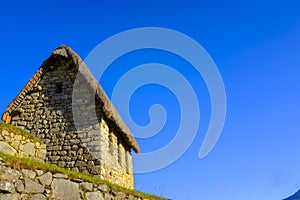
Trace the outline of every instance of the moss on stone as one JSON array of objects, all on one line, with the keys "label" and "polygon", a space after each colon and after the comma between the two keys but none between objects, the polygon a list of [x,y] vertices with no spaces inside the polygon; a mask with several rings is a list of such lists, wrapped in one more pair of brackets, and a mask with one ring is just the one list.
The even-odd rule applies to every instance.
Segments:
[{"label": "moss on stone", "polygon": [[31,133],[22,129],[9,124],[6,124],[2,122],[0,122],[0,129],[2,129],[6,130],[10,132],[15,132],[13,133],[19,134],[25,136],[25,138],[30,139],[31,139],[35,142],[40,142],[38,143],[44,144],[43,141]]},{"label": "moss on stone", "polygon": [[163,198],[153,195],[146,194],[135,190],[128,189],[101,179],[93,176],[88,175],[62,168],[58,167],[58,166],[43,162],[38,161],[28,158],[23,158],[15,156],[13,156],[0,152],[0,158],[2,158],[4,163],[8,166],[17,170],[19,170],[25,168],[33,170],[41,170],[48,171],[54,173],[61,173],[66,175],[70,178],[77,179],[82,179],[82,180],[97,184],[104,184],[108,186],[109,190],[115,190],[123,192],[130,195],[130,194],[137,197],[144,198],[151,200],[165,200],[167,199]]}]

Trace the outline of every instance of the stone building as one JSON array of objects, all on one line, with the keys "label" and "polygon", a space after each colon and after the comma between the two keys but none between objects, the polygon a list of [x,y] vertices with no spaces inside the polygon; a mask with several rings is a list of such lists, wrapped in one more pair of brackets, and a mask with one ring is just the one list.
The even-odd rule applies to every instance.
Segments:
[{"label": "stone building", "polygon": [[92,75],[87,67],[76,53],[72,51],[69,47],[61,46],[54,50],[51,55],[41,66],[18,95],[8,106],[2,117],[3,122],[25,129],[44,141],[47,151],[45,161],[62,167],[88,174],[94,175],[111,182],[129,188],[134,188],[131,149],[139,154],[139,146],[132,134],[121,118],[98,82]]}]

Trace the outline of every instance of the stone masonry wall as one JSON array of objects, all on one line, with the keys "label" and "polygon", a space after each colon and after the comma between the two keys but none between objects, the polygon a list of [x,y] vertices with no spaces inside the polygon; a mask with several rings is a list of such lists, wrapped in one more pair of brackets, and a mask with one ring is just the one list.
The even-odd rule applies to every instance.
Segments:
[{"label": "stone masonry wall", "polygon": [[[98,184],[86,181],[59,173],[55,173],[45,170],[40,170],[38,166],[32,168],[36,169],[21,168],[18,164],[13,167],[10,166],[15,163],[7,164],[5,160],[0,155],[0,200],[44,200],[48,199],[57,200],[77,200],[81,199],[88,200],[148,200],[145,198],[141,198],[113,188],[105,184]],[[28,136],[8,129],[3,126],[0,126],[0,152],[11,155],[21,157],[28,157],[35,160],[42,161],[42,163],[46,155],[46,145],[36,141]],[[100,165],[105,169],[105,166]]]},{"label": "stone masonry wall", "polygon": [[[12,119],[11,124],[24,129],[30,132],[43,140],[47,147],[47,153],[45,161],[68,169],[97,176],[116,184],[129,188],[134,188],[132,166],[132,160],[130,148],[122,139],[121,134],[113,128],[113,124],[109,123],[101,113],[100,103],[94,106],[86,106],[86,102],[96,97],[94,97],[82,92],[83,96],[79,96],[72,102],[72,92],[77,72],[71,62],[65,58],[56,58],[40,81],[36,83],[35,87],[27,93],[24,99],[20,104],[12,113]],[[74,125],[72,103],[78,107],[77,111],[84,119],[87,111],[91,109],[97,110],[97,119],[90,119],[91,124],[86,124],[78,130],[78,127]],[[81,83],[82,90],[87,91],[88,89],[85,83]]]},{"label": "stone masonry wall", "polygon": [[6,165],[0,157],[0,200],[44,200],[48,199],[57,200],[80,200],[78,199],[92,200],[147,200],[146,199],[127,194],[124,192],[112,189],[105,184],[97,184],[78,179],[71,178],[66,175],[59,173],[53,173],[41,170],[34,170],[26,169],[16,170]]},{"label": "stone masonry wall", "polygon": [[9,131],[4,128],[0,126],[0,152],[2,152],[10,155],[22,157],[28,157],[37,160],[42,161],[45,159],[46,153],[46,145],[39,142],[35,142],[32,138],[27,137],[14,131]]}]

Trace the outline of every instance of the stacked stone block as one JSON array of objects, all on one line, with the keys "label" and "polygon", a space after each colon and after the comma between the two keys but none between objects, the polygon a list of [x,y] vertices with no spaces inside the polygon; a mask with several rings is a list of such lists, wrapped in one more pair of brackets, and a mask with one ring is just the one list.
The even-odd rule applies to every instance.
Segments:
[{"label": "stacked stone block", "polygon": [[19,134],[13,131],[9,131],[0,127],[0,152],[11,155],[21,157],[25,157],[30,158],[41,161],[45,159],[46,153],[46,145],[39,142],[34,141],[34,139],[25,136],[21,134]]},{"label": "stacked stone block", "polygon": [[[39,70],[38,76],[29,83],[35,84],[25,88],[27,93],[22,94],[22,98],[18,96],[20,102],[11,108],[11,124],[22,128],[32,133],[44,141],[47,147],[47,153],[45,161],[58,166],[80,172],[97,176],[104,179],[128,188],[134,188],[133,178],[131,149],[122,137],[122,134],[116,129],[111,121],[107,120],[101,110],[101,102],[96,101],[95,105],[88,103],[95,101],[95,96],[87,94],[89,87],[83,81],[76,87],[81,87],[82,93],[77,94],[76,98],[72,99],[74,83],[78,72],[72,60],[63,56],[51,55],[56,57],[48,60]],[[92,118],[87,120],[83,120],[83,123],[75,126],[72,112],[78,112],[84,118],[90,117],[84,114],[93,109],[97,114],[96,118]],[[77,106],[77,110],[72,110],[72,106]]]},{"label": "stacked stone block", "polygon": [[0,200],[44,200],[48,199],[59,200],[77,200],[81,199],[90,200],[110,200],[114,199],[119,200],[146,200],[146,198],[139,197],[111,188],[105,184],[98,184],[75,178],[72,178],[66,175],[59,173],[54,173],[47,171],[26,169],[16,170],[6,165],[0,160]]}]

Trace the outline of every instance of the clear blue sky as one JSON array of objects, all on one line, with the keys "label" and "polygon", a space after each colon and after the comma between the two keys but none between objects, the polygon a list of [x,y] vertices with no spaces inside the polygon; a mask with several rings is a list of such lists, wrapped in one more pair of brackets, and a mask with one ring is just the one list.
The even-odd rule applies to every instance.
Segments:
[{"label": "clear blue sky", "polygon": [[[173,29],[189,36],[201,44],[214,60],[223,78],[227,96],[227,117],[221,137],[213,151],[203,160],[198,159],[198,154],[210,117],[210,104],[209,95],[201,77],[186,67],[181,72],[193,84],[201,102],[201,117],[200,128],[192,145],[182,157],[170,166],[155,172],[135,175],[135,188],[174,199],[207,200],[270,200],[281,199],[292,194],[300,188],[300,150],[299,146],[300,134],[300,2],[279,0],[225,1],[216,0],[206,1],[168,1],[136,1],[60,1],[52,0],[47,3],[40,1],[6,1],[0,5],[0,56],[1,60],[0,111],[3,112],[7,105],[18,93],[54,48],[62,44],[70,46],[83,58],[100,42],[115,34],[133,28],[153,26]],[[147,140],[139,140],[143,152],[151,151],[165,145],[172,137],[178,126],[180,111],[176,100],[169,91],[156,85],[150,85],[142,88],[133,95],[130,107],[134,118],[141,126],[149,123],[148,108],[152,103],[160,103],[165,106],[169,120],[160,134]],[[119,60],[115,67],[125,65],[130,69],[136,60],[148,62],[181,63],[179,60],[163,53],[149,51],[130,55]],[[99,81],[110,96],[113,87],[120,74],[107,72],[107,76]],[[149,55],[159,60],[148,59]],[[111,71],[119,71],[112,66]]]}]

